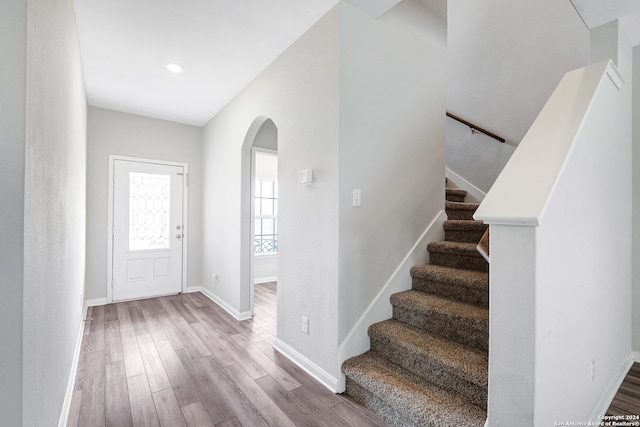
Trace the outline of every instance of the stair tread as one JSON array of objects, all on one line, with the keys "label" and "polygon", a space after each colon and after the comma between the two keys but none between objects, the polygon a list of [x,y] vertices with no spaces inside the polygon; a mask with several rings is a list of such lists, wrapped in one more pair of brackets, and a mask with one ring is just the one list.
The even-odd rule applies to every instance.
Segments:
[{"label": "stair tread", "polygon": [[454,285],[464,286],[469,288],[482,289],[486,289],[489,284],[489,277],[488,273],[474,270],[469,270],[430,264],[425,264],[412,267],[410,273],[413,278],[431,280]]},{"label": "stair tread", "polygon": [[460,242],[450,241],[438,241],[436,242],[430,242],[427,247],[429,252],[434,252],[454,254],[458,254],[467,256],[478,257],[483,257],[476,249],[477,243]]},{"label": "stair tread", "polygon": [[446,188],[445,198],[447,201],[460,202],[464,202],[467,195],[467,191],[466,190],[450,188]]},{"label": "stair tread", "polygon": [[446,190],[447,193],[459,195],[465,195],[467,194],[467,190],[462,189],[458,188],[447,187]]},{"label": "stair tread", "polygon": [[400,367],[370,352],[368,352],[343,362],[342,369],[345,374],[378,398],[397,408],[399,412],[408,413],[410,418],[418,425],[435,425],[446,426],[451,425],[482,426],[486,419],[486,411],[464,399],[460,396],[419,380],[412,374]]},{"label": "stair tread", "polygon": [[446,220],[443,224],[444,230],[482,230],[487,229],[488,225],[481,221],[477,220]]},{"label": "stair tread", "polygon": [[488,309],[456,301],[419,291],[412,290],[408,290],[390,295],[391,305],[406,308],[423,313],[427,313],[431,311],[452,315],[456,317],[463,318],[467,320],[481,329],[488,329],[489,313]]},{"label": "stair tread", "polygon": [[432,335],[412,326],[393,319],[370,325],[369,334],[371,338],[383,341],[396,348],[400,347],[406,350],[408,357],[414,357],[429,361],[433,364],[452,371],[460,378],[483,387],[487,387],[488,379],[488,354],[484,351],[466,346],[447,339]]},{"label": "stair tread", "polygon": [[464,210],[471,210],[475,211],[479,206],[479,204],[477,203],[455,202],[449,201],[445,201],[445,209]]}]

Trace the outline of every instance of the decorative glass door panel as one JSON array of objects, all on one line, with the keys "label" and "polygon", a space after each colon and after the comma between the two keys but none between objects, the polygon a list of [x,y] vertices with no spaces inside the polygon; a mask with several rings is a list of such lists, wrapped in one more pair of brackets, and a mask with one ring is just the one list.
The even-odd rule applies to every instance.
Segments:
[{"label": "decorative glass door panel", "polygon": [[139,250],[170,249],[171,199],[171,175],[161,174],[154,174],[139,172],[129,172],[130,187],[129,194],[129,251]]}]

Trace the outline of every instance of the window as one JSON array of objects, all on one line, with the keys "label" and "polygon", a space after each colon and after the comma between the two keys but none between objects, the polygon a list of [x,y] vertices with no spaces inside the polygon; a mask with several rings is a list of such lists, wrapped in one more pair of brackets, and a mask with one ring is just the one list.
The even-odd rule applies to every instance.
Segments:
[{"label": "window", "polygon": [[258,255],[265,254],[277,254],[277,220],[278,198],[278,184],[274,181],[257,179],[255,182],[255,219],[254,242],[254,253]]}]

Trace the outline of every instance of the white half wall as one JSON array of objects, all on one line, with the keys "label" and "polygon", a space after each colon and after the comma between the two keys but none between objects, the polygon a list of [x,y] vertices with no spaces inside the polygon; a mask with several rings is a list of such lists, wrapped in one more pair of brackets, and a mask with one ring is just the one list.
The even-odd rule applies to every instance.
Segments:
[{"label": "white half wall", "polygon": [[[243,163],[248,160],[248,153],[243,152],[243,143],[251,126],[258,117],[273,119],[278,132],[279,226],[278,281],[278,340],[332,376],[336,376],[338,273],[338,133],[339,111],[339,29],[340,7],[336,6],[275,61],[204,127],[204,206],[202,284],[207,291],[239,313],[249,312],[249,299],[240,293],[244,277],[249,277],[241,259],[242,240],[251,234],[241,228],[241,217],[249,212],[247,200],[242,201],[242,194],[248,194],[247,179],[242,177]],[[299,171],[309,168],[314,170],[315,182],[307,187],[299,183]],[[300,332],[301,315],[309,317],[309,335]]]},{"label": "white half wall", "polygon": [[[535,292],[536,316],[535,387],[536,425],[551,425],[561,417],[571,420],[596,421],[604,412],[591,415],[594,410],[606,411],[606,407],[597,408],[611,381],[626,364],[631,351],[631,204],[631,116],[629,107],[618,100],[627,99],[624,86],[620,92],[611,89],[590,105],[589,121],[583,125],[579,138],[554,189],[536,236],[536,283]],[[559,350],[563,348],[582,349],[574,352]],[[606,80],[603,85],[615,86]],[[603,126],[599,120],[612,125]]]},{"label": "white half wall", "polygon": [[22,424],[22,341],[23,319],[24,209],[25,124],[26,118],[26,84],[27,62],[26,54],[27,14],[27,6],[24,0],[5,2],[0,18],[0,50],[3,54],[3,63],[0,67],[0,127],[0,193],[3,197],[3,202],[0,206],[0,218],[4,224],[8,224],[0,241],[0,280],[2,284],[3,294],[0,300],[0,369],[0,411],[4,424],[18,426]]},{"label": "white half wall", "polygon": [[448,21],[448,52],[447,108],[450,112],[506,138],[508,142],[519,143],[565,72],[587,65],[589,61],[589,33],[570,1],[544,0],[490,0],[479,2],[475,0],[457,0],[449,2]]},{"label": "white half wall", "polygon": [[489,408],[489,425],[548,426],[557,421],[595,422],[607,408],[607,401],[630,362],[631,346],[631,116],[628,92],[613,62],[607,61],[567,73],[474,215],[492,226],[491,257]]},{"label": "white half wall", "polygon": [[[65,401],[71,376],[77,340],[82,323],[85,268],[86,216],[86,99],[73,5],[71,0],[52,2],[28,1],[27,30],[27,70],[24,235],[23,363],[21,369],[23,382],[22,399],[22,423],[7,425],[40,426],[58,424]],[[2,423],[8,423],[3,412]]]},{"label": "white half wall", "polygon": [[109,154],[170,161],[184,162],[189,164],[188,249],[187,282],[184,288],[197,286],[201,284],[202,213],[202,128],[89,106],[88,115],[87,183],[87,248],[86,299],[91,300],[107,298],[107,242]]},{"label": "white half wall", "polygon": [[[349,3],[343,3],[341,29],[340,169],[340,175],[339,338],[341,343],[430,223],[444,207],[446,68],[446,1],[438,0],[421,1],[405,0],[378,19],[373,19]],[[353,189],[361,189],[362,204],[358,207],[351,206]],[[408,268],[404,273],[406,283],[411,283]]]}]

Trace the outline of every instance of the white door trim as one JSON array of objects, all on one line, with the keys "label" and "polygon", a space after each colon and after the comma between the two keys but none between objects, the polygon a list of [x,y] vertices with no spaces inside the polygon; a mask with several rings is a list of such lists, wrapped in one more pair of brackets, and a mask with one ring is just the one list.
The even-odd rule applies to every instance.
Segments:
[{"label": "white door trim", "polygon": [[182,279],[181,292],[184,292],[186,288],[187,278],[188,241],[190,229],[188,225],[188,163],[161,160],[117,155],[109,155],[108,188],[108,221],[107,240],[108,244],[107,251],[107,283],[106,281],[107,294],[106,303],[113,303],[113,228],[114,214],[113,210],[114,200],[114,171],[115,161],[118,160],[165,165],[174,166],[180,166],[184,168],[185,179],[183,181],[183,225],[186,230],[183,240]]}]

